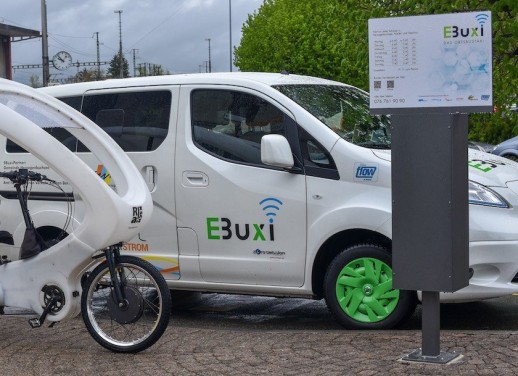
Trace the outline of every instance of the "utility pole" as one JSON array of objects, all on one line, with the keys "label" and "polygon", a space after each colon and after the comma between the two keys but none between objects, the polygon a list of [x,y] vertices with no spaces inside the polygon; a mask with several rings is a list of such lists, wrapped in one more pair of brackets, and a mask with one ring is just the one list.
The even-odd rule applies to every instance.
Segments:
[{"label": "utility pole", "polygon": [[99,80],[101,79],[100,60],[100,49],[99,36],[99,32],[94,32],[95,35],[96,33],[96,38],[97,56],[97,79]]},{"label": "utility pole", "polygon": [[41,0],[41,12],[42,34],[42,55],[43,77],[43,87],[48,86],[50,79],[49,59],[48,52],[48,38],[47,23],[47,19],[46,0]]},{"label": "utility pole", "polygon": [[231,0],[229,0],[229,40],[230,60],[230,66],[229,71],[232,72],[233,68],[233,58],[232,60],[233,55],[232,40],[232,19],[231,4]]},{"label": "utility pole", "polygon": [[211,44],[210,46],[211,39],[209,38],[204,39],[207,41],[208,41],[208,72],[211,73]]},{"label": "utility pole", "polygon": [[136,77],[136,52],[139,50],[137,49],[132,49],[133,59],[133,77]]},{"label": "utility pole", "polygon": [[118,13],[119,15],[119,52],[120,72],[120,78],[123,78],[123,61],[122,42],[122,38],[121,15],[123,11],[121,10],[115,10],[114,13]]}]

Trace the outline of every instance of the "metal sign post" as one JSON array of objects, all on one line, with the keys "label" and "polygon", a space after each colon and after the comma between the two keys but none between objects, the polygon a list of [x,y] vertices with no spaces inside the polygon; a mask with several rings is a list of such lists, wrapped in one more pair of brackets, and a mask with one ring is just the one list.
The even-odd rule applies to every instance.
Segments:
[{"label": "metal sign post", "polygon": [[468,264],[469,224],[467,174],[468,176],[467,114],[410,114],[406,115],[392,115],[392,165],[393,255],[394,287],[410,290],[422,291],[422,348],[404,359],[442,363],[455,358],[456,354],[440,352],[440,317],[439,292],[454,292],[469,284]]},{"label": "metal sign post", "polygon": [[469,284],[469,224],[467,156],[468,112],[492,112],[491,33],[491,12],[471,12],[455,14],[377,19],[369,19],[370,103],[372,114],[390,114],[392,123],[392,244],[393,288],[421,291],[423,307],[422,328],[422,348],[406,356],[404,360],[439,363],[446,363],[459,355],[440,351],[440,292],[456,292]]}]

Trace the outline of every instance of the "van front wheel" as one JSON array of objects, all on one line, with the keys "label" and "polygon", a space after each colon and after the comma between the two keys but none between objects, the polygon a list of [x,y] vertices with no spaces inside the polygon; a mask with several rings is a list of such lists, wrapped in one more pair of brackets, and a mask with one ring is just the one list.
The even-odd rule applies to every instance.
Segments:
[{"label": "van front wheel", "polygon": [[346,249],[335,257],[328,267],[324,281],[325,289],[324,293],[326,302],[330,310],[337,320],[345,327],[349,329],[385,329],[392,328],[412,314],[416,305],[416,299],[415,292],[411,291],[392,289],[392,278],[391,255],[385,248],[375,245],[357,245]]}]

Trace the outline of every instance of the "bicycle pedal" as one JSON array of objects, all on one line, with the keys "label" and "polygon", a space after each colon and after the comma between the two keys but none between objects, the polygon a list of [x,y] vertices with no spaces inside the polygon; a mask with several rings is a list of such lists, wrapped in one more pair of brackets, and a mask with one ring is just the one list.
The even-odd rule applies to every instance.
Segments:
[{"label": "bicycle pedal", "polygon": [[39,318],[32,318],[28,320],[29,324],[33,329],[41,327],[41,323]]}]

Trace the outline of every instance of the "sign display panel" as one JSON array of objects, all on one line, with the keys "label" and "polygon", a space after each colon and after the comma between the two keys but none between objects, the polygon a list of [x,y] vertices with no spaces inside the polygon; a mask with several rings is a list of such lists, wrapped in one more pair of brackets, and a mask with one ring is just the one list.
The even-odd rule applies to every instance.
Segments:
[{"label": "sign display panel", "polygon": [[372,113],[395,113],[394,109],[443,108],[445,111],[452,108],[460,111],[468,109],[472,112],[492,111],[492,43],[491,12],[487,11],[438,15],[369,19],[369,65],[370,105]]}]

